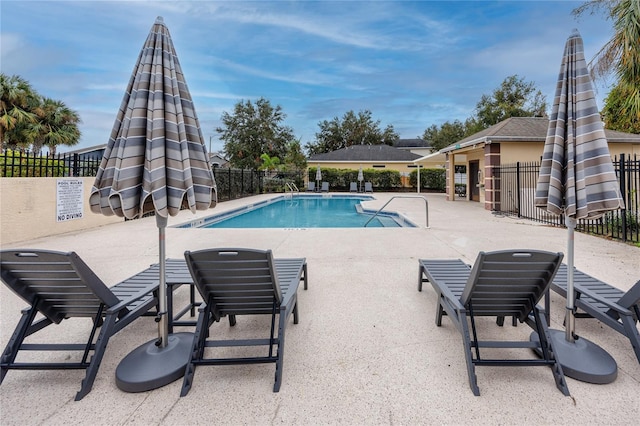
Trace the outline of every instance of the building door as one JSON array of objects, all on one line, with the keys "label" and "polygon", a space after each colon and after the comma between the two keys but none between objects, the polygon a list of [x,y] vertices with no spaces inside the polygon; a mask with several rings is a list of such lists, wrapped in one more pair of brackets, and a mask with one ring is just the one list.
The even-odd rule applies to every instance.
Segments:
[{"label": "building door", "polygon": [[474,161],[469,161],[469,188],[470,200],[478,202],[480,201],[480,190],[479,186],[480,182],[480,172],[479,161],[478,160]]}]

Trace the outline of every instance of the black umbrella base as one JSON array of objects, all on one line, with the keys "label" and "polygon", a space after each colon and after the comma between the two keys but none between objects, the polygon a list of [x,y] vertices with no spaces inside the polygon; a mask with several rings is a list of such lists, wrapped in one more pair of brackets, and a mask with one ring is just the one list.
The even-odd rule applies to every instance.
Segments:
[{"label": "black umbrella base", "polygon": [[[562,367],[565,376],[584,382],[598,384],[607,384],[613,382],[617,377],[617,363],[606,351],[594,343],[582,337],[580,337],[573,342],[567,341],[565,331],[552,329],[549,330],[551,337],[551,343],[556,358]],[[530,341],[539,341],[538,336],[535,332],[530,335]]]},{"label": "black umbrella base", "polygon": [[168,345],[163,348],[156,347],[156,339],[146,343],[129,353],[120,363],[116,369],[116,383],[118,388],[126,392],[144,392],[164,386],[184,376],[186,366],[190,360],[194,333],[176,333],[168,335]]}]

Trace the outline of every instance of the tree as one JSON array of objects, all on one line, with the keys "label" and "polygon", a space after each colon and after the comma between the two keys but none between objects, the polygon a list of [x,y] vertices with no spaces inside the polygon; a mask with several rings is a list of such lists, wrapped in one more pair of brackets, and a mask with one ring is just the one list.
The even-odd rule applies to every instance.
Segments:
[{"label": "tree", "polygon": [[57,146],[61,145],[72,146],[77,144],[81,134],[78,125],[80,118],[76,112],[68,108],[62,101],[57,101],[46,97],[41,100],[40,105],[33,110],[37,118],[36,122],[29,125],[32,134],[34,135],[32,149],[38,152],[42,146],[48,146],[51,153],[55,155]]},{"label": "tree", "polygon": [[235,105],[233,115],[223,111],[221,119],[223,126],[216,129],[224,143],[224,152],[229,159],[230,163],[235,167],[257,170],[262,164],[260,156],[265,153],[271,157],[284,158],[289,143],[294,140],[293,132],[291,128],[283,125],[282,123],[286,117],[280,106],[273,107],[268,100],[261,98],[254,103],[249,100],[239,102]]},{"label": "tree", "polygon": [[546,98],[541,91],[536,89],[533,82],[525,82],[524,78],[514,75],[506,78],[499,87],[495,89],[492,95],[483,94],[476,106],[475,115],[466,120],[465,125],[467,135],[475,133],[498,123],[510,117],[521,117],[546,116]]},{"label": "tree", "polygon": [[272,157],[265,153],[263,153],[260,157],[262,161],[262,165],[258,168],[261,170],[265,170],[269,172],[272,172],[278,169],[280,165],[280,159],[277,157]]},{"label": "tree", "polygon": [[63,102],[40,96],[27,81],[18,76],[8,77],[4,74],[0,74],[0,140],[3,146],[12,149],[26,150],[30,148],[33,152],[38,152],[44,146],[48,146],[51,153],[55,154],[58,145],[72,146],[78,143],[81,134],[78,125],[81,121],[78,113],[67,107]]},{"label": "tree", "polygon": [[422,139],[428,142],[431,147],[435,150],[439,150],[456,142],[462,139],[466,136],[466,128],[464,124],[458,120],[456,120],[452,123],[448,121],[444,123],[439,127],[435,125],[435,124],[425,130],[423,134]]},{"label": "tree", "polygon": [[372,118],[372,113],[368,110],[361,111],[356,115],[352,109],[343,115],[342,119],[335,117],[330,121],[325,120],[317,123],[321,130],[315,134],[316,140],[314,143],[307,143],[305,147],[309,154],[316,154],[329,152],[355,145],[365,144],[370,145],[386,144],[391,145],[399,138],[392,125],[388,125],[384,130],[380,130],[380,120],[374,122]]},{"label": "tree", "polygon": [[300,140],[296,140],[290,142],[287,148],[287,153],[284,159],[284,166],[285,170],[300,171],[307,169],[307,162],[306,157],[303,153]]},{"label": "tree", "polygon": [[[622,121],[637,122],[640,116],[640,2],[636,0],[592,0],[577,8],[573,12],[577,17],[589,10],[592,14],[599,10],[604,10],[608,19],[613,21],[614,34],[610,40],[601,48],[590,62],[591,74],[594,79],[605,77],[614,72],[618,78],[617,86],[622,93],[626,94],[626,98],[622,104],[614,106],[620,113],[628,116]],[[619,102],[618,96],[613,96],[612,102]]]},{"label": "tree", "polygon": [[14,148],[19,147],[23,149],[28,148],[28,142],[26,145],[24,138],[21,134],[25,125],[35,122],[36,118],[35,114],[31,111],[38,103],[38,96],[27,81],[16,75],[9,77],[3,73],[0,73],[0,142],[4,149],[5,145],[10,148]]},{"label": "tree", "polygon": [[640,115],[629,114],[625,113],[625,103],[632,96],[628,92],[625,86],[618,84],[611,90],[605,100],[605,105],[602,111],[603,120],[607,129],[615,130],[625,132],[640,134]]}]

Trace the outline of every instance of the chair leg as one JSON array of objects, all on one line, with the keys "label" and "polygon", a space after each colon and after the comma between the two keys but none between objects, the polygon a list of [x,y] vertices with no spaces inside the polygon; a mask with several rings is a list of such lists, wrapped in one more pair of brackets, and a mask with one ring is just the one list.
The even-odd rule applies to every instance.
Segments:
[{"label": "chair leg", "polygon": [[209,319],[211,315],[209,304],[200,307],[198,319],[196,325],[192,347],[190,352],[191,357],[186,367],[180,396],[183,397],[187,395],[193,383],[193,379],[196,367],[194,360],[202,359],[205,347],[205,343],[211,323]]},{"label": "chair leg", "polygon": [[277,354],[275,374],[275,379],[274,383],[273,392],[279,392],[282,381],[283,363],[284,352],[285,338],[285,333],[286,323],[287,319],[285,315],[279,315],[279,321],[277,341]]},{"label": "chair leg", "polygon": [[640,363],[640,333],[639,333],[634,320],[632,316],[620,316],[625,330],[625,334],[629,339],[639,363]]},{"label": "chair leg", "polygon": [[[113,332],[117,314],[108,314],[104,320],[96,342],[94,352],[92,356],[84,378],[81,383],[81,390],[76,394],[75,401],[79,401],[90,392],[94,382],[109,340]],[[91,340],[87,343],[91,346]]]},{"label": "chair leg", "polygon": [[[437,326],[441,326],[442,324],[442,318],[444,314],[444,310],[442,305],[439,301],[437,307],[436,311],[436,315],[435,322]],[[440,300],[440,295],[438,295],[439,297]]]},{"label": "chair leg", "polygon": [[25,338],[29,335],[28,330],[38,311],[34,308],[24,309],[20,319],[9,341],[6,346],[0,359],[1,368],[0,379],[0,384],[1,384],[9,369],[15,360],[22,344]]},{"label": "chair leg", "polygon": [[479,396],[480,394],[479,388],[477,382],[477,377],[475,373],[475,365],[473,361],[471,340],[466,316],[462,315],[460,318],[460,331],[462,335],[465,358],[467,369],[470,388],[475,396]]},{"label": "chair leg", "polygon": [[539,309],[534,309],[534,318],[536,322],[537,330],[543,358],[547,361],[551,362],[551,368],[557,388],[566,396],[570,396],[570,394],[562,368],[554,353],[551,343],[551,338],[544,313],[541,316]]},{"label": "chair leg", "polygon": [[423,269],[421,265],[419,265],[418,287],[418,291],[421,292],[422,290],[423,279],[422,278],[423,273]]}]

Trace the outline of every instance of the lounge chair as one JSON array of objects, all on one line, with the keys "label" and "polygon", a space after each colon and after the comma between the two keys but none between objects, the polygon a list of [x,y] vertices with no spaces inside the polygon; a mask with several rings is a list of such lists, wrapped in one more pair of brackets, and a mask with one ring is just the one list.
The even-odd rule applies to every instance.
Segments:
[{"label": "lounge chair", "polygon": [[[575,315],[576,318],[595,318],[629,339],[639,363],[640,361],[640,334],[636,325],[640,318],[640,280],[633,285],[626,293],[618,289],[574,268],[575,307],[579,310]],[[567,293],[566,288],[568,267],[563,263],[551,285],[551,289],[565,298]]]},{"label": "lounge chair", "polygon": [[307,192],[315,192],[316,190],[315,186],[315,182],[310,182],[308,183]]},{"label": "lounge chair", "polygon": [[322,182],[321,185],[321,192],[328,192],[329,190],[329,183],[327,182]]},{"label": "lounge chair", "polygon": [[365,182],[365,186],[364,189],[365,193],[367,192],[371,192],[372,194],[373,190],[372,183],[370,182]]},{"label": "lounge chair", "polygon": [[[185,396],[191,388],[196,367],[200,365],[218,365],[264,363],[276,363],[274,392],[278,392],[281,386],[283,365],[285,331],[288,320],[292,312],[294,325],[298,323],[297,300],[297,292],[304,261],[300,262],[298,274],[287,274],[289,279],[282,279],[283,274],[276,273],[272,252],[246,249],[208,249],[195,252],[185,252],[185,257],[195,285],[204,301],[200,307],[195,333],[191,360],[186,367],[181,396]],[[229,316],[231,326],[235,325],[235,316],[253,314],[271,315],[271,324],[268,339],[222,340],[207,339],[212,320],[218,321],[225,316]],[[230,346],[266,346],[264,356],[257,356],[237,358],[205,358],[205,348],[212,347],[220,348]]]},{"label": "lounge chair", "polygon": [[[109,289],[75,252],[68,253],[40,250],[2,250],[0,254],[1,277],[4,284],[31,306],[22,311],[22,316],[2,355],[0,384],[10,369],[85,369],[87,373],[75,398],[76,402],[90,392],[110,337],[158,304],[155,293],[158,288],[158,281],[125,281]],[[86,343],[24,343],[25,339],[52,324],[59,324],[62,320],[76,317],[88,317],[93,319],[93,325]],[[79,361],[60,362],[16,361],[20,351],[79,351],[82,355]]]},{"label": "lounge chair", "polygon": [[[448,315],[462,336],[470,386],[475,396],[480,394],[475,373],[475,365],[504,366],[550,366],[558,389],[565,395],[570,395],[561,366],[555,359],[544,312],[537,304],[547,291],[563,257],[561,253],[527,250],[508,250],[484,253],[480,252],[472,268],[460,260],[419,260],[419,277],[418,290],[422,291],[422,282],[429,281],[438,295],[436,325],[441,326],[443,315]],[[482,316],[494,316],[500,318],[511,316],[528,325],[538,333],[539,339],[530,341],[528,333],[525,341],[494,341],[480,340],[476,328],[478,324],[476,319]],[[481,357],[480,348],[528,348],[540,351],[542,358],[512,359],[490,359]]]},{"label": "lounge chair", "polygon": [[358,192],[357,182],[351,182],[350,185],[350,192]]}]

